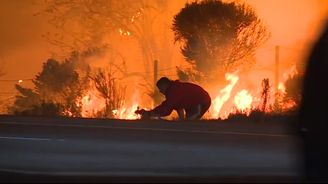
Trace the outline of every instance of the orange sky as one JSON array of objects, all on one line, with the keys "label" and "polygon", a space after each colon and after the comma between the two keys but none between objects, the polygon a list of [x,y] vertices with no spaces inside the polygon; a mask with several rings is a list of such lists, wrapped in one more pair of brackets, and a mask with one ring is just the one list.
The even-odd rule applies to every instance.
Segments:
[{"label": "orange sky", "polygon": [[[324,0],[261,0],[248,0],[247,2],[254,6],[261,18],[266,22],[269,29],[272,33],[271,38],[263,47],[259,52],[261,52],[271,48],[273,51],[273,46],[277,45],[281,45],[281,52],[282,56],[297,58],[301,54],[299,52],[306,50],[317,36],[321,26],[328,14],[328,1]],[[264,52],[260,54],[265,56]]]},{"label": "orange sky", "polygon": [[[272,34],[270,39],[258,52],[258,66],[271,66],[274,62],[274,45],[281,45],[282,66],[289,66],[291,62],[304,60],[304,54],[313,40],[314,40],[328,12],[328,1],[324,0],[244,0],[248,3],[253,6],[267,25]],[[0,79],[11,79],[32,78],[40,71],[42,63],[51,56],[52,47],[41,37],[42,34],[52,29],[47,22],[47,18],[43,16],[32,16],[40,7],[37,0],[0,0],[0,61],[5,62],[4,67],[6,74],[0,78]],[[170,0],[170,14],[173,15],[183,6],[185,0],[178,1]],[[0,82],[0,92],[14,92],[13,83],[4,82]],[[181,55],[177,49],[173,60],[181,62]],[[138,52],[137,47],[134,52]],[[167,17],[169,20],[173,17]],[[0,96],[1,100],[4,96]]]}]

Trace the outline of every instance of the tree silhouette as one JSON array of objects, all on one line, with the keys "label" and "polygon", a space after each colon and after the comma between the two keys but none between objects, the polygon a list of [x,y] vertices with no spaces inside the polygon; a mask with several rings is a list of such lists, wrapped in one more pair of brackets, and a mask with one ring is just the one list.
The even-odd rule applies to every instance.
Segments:
[{"label": "tree silhouette", "polygon": [[299,104],[301,100],[302,90],[303,75],[301,74],[300,74],[293,76],[294,77],[288,79],[285,84],[286,88],[286,93],[284,101],[285,100],[292,100],[298,104]]},{"label": "tree silhouette", "polygon": [[81,99],[88,85],[88,69],[83,76],[82,72],[78,72],[76,60],[78,59],[79,54],[73,53],[71,57],[63,62],[58,61],[53,59],[49,59],[43,64],[42,71],[37,74],[33,80],[36,89],[25,88],[19,85],[15,86],[19,93],[16,97],[14,105],[8,109],[11,113],[37,115],[60,115],[77,117],[81,115],[82,108]]},{"label": "tree silhouette", "polygon": [[266,78],[262,80],[262,86],[261,97],[261,101],[260,108],[259,106],[260,111],[264,112],[266,111],[269,99],[270,89],[269,79],[267,78]]},{"label": "tree silhouette", "polygon": [[175,41],[182,43],[181,52],[187,61],[193,66],[195,70],[199,71],[207,77],[215,77],[213,74],[218,72],[219,69],[225,72],[231,70],[235,70],[242,65],[246,67],[245,63],[249,65],[255,62],[254,55],[256,50],[269,36],[269,32],[258,17],[253,9],[249,6],[245,4],[239,4],[234,2],[226,3],[219,0],[206,0],[200,2],[198,1],[187,3],[183,9],[174,17],[172,30],[174,31]]},{"label": "tree silhouette", "polygon": [[36,93],[31,89],[27,88],[25,88],[17,84],[15,86],[16,89],[19,93],[20,94],[16,96],[16,98],[12,107],[9,107],[9,112],[13,113],[14,114],[18,114],[21,112],[26,112],[32,109],[33,109],[34,106],[39,106],[41,103],[40,95]]},{"label": "tree silhouette", "polygon": [[53,59],[49,59],[46,63],[44,63],[42,71],[38,74],[33,82],[35,84],[35,88],[36,92],[40,95],[42,100],[46,102],[53,102],[61,104],[63,107],[63,114],[76,117],[81,115],[81,104],[77,103],[82,97],[85,88],[85,84],[80,78],[79,74],[76,70],[72,61],[68,60],[61,63]]}]

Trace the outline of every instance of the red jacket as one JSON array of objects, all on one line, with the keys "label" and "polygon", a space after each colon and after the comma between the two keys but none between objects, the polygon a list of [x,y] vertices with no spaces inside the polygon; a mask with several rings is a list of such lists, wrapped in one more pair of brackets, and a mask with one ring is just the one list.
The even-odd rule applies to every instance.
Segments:
[{"label": "red jacket", "polygon": [[166,100],[154,109],[151,112],[159,116],[166,116],[170,115],[173,110],[184,109],[200,104],[209,104],[211,103],[211,99],[208,93],[201,87],[195,84],[189,83],[188,82],[172,81],[165,94]]}]

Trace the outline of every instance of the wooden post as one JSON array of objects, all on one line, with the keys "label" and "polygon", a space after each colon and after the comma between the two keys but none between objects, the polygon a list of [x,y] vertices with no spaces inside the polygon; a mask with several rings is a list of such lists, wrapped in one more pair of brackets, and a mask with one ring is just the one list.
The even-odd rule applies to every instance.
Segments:
[{"label": "wooden post", "polygon": [[279,53],[280,47],[278,44],[275,48],[275,89],[274,87],[275,91],[274,90],[275,94],[275,106],[278,107],[277,104],[278,106],[278,95],[279,79]]},{"label": "wooden post", "polygon": [[155,105],[156,101],[155,97],[156,99],[156,89],[157,91],[156,87],[156,83],[158,79],[158,61],[156,60],[154,60],[154,94],[153,101]]}]

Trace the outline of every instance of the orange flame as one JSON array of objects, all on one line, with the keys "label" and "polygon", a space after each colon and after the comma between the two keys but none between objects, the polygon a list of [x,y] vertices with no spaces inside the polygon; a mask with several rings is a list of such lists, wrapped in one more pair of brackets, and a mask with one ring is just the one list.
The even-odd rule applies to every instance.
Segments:
[{"label": "orange flame", "polygon": [[[287,71],[283,73],[283,82],[280,82],[278,86],[280,100],[282,101],[282,100],[286,95],[287,94],[286,87],[284,84],[288,79],[293,77],[298,74],[298,72],[296,68],[296,65],[293,65],[292,67],[287,70]],[[297,105],[295,101],[291,100],[286,100],[288,101],[280,102],[280,107],[281,105],[282,110],[287,110],[292,108],[296,106]]]},{"label": "orange flame", "polygon": [[243,112],[247,111],[245,110],[250,110],[253,100],[253,97],[249,94],[247,90],[244,89],[239,92],[238,92],[234,98],[235,106],[236,104],[237,109]]},{"label": "orange flame", "polygon": [[140,117],[140,116],[134,113],[138,108],[138,104],[134,104],[130,107],[123,107],[117,110],[113,110],[114,117],[118,119],[131,119],[129,120],[135,119],[139,119]]},{"label": "orange flame", "polygon": [[279,82],[278,87],[279,93],[284,94],[286,93],[286,88],[283,82]]},{"label": "orange flame", "polygon": [[285,83],[288,79],[293,77],[298,74],[298,72],[295,64],[290,67],[292,68],[290,68],[285,72],[283,74],[283,80]]},{"label": "orange flame", "polygon": [[[240,78],[237,74],[237,72],[232,73],[226,73],[225,78],[228,84],[215,95],[210,96],[214,96],[211,107],[210,111],[209,118],[219,119],[225,119],[232,113],[240,112],[244,114],[249,115],[254,108],[259,107],[261,100],[260,94],[260,90],[252,90],[257,92],[253,94],[250,92],[252,89],[245,88],[237,91],[238,92],[233,92],[233,89],[235,89]],[[83,110],[83,117],[90,117],[93,113],[98,111],[105,107],[105,101],[98,94],[96,90],[90,90],[85,97],[82,98]],[[121,108],[113,110],[114,118],[121,119],[138,119],[141,117],[134,113],[140,103],[140,96],[137,90],[132,97],[132,101],[128,104],[124,103],[124,104]],[[282,110],[287,110],[296,106],[296,102],[291,100],[287,101],[282,99],[286,94],[286,88],[284,83],[291,77],[297,74],[296,66],[294,65],[289,69],[283,73],[283,81],[279,82],[278,93],[279,98],[278,102]],[[270,100],[268,103],[269,106],[274,104],[274,100]],[[274,109],[267,109],[266,112],[270,112]]]},{"label": "orange flame", "polygon": [[105,100],[102,98],[100,96],[96,90],[92,89],[93,90],[89,90],[85,96],[81,99],[82,107],[82,117],[92,117],[94,113],[95,113],[99,111],[104,108],[105,108],[106,104],[105,105]]},{"label": "orange flame", "polygon": [[133,94],[132,101],[132,105],[130,107],[124,106],[122,108],[113,110],[114,117],[118,119],[139,119],[140,117],[140,115],[133,113],[139,108],[138,106],[140,98],[139,91],[137,91]]},{"label": "orange flame", "polygon": [[[261,91],[257,90],[257,95],[252,94],[248,91],[251,89],[242,89],[236,93],[232,93],[233,88],[235,88],[240,77],[236,73],[230,74],[232,73],[226,73],[225,77],[229,84],[219,91],[221,92],[215,96],[211,108],[209,117],[217,119],[217,118],[224,119],[228,118],[229,113],[233,113],[240,112],[244,114],[249,115],[254,108],[260,107],[261,98],[260,97]],[[293,66],[283,73],[283,81],[279,82],[278,89],[279,89],[278,94],[278,101],[280,108],[284,111],[292,108],[297,105],[295,101],[290,100],[286,101],[284,98],[286,94],[285,82],[290,78],[297,74],[296,65]],[[272,107],[274,104],[274,98],[268,102],[267,105]],[[272,108],[264,110],[267,112],[270,112],[274,110]],[[221,108],[224,106],[224,109]],[[273,91],[270,92],[273,93]]]},{"label": "orange flame", "polygon": [[224,89],[220,90],[220,94],[216,96],[212,103],[213,109],[212,118],[218,118],[222,116],[221,114],[220,116],[221,109],[223,105],[230,97],[231,92],[233,88],[236,84],[238,82],[239,78],[235,73],[231,74],[232,73],[226,73],[225,76],[226,80],[230,82]]}]

